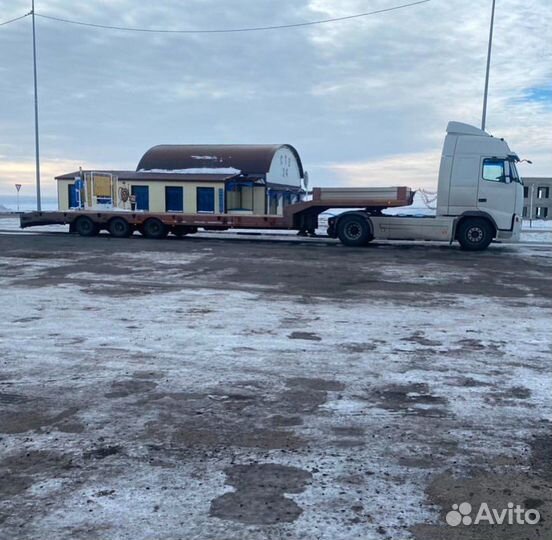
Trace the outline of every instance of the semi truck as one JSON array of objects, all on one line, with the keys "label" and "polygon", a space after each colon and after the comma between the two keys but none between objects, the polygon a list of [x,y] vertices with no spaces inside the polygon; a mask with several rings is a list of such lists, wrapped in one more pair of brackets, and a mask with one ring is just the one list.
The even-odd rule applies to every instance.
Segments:
[{"label": "semi truck", "polygon": [[523,185],[516,166],[520,158],[511,151],[506,141],[476,127],[458,122],[449,122],[442,152],[439,171],[436,215],[419,217],[404,215],[386,215],[383,210],[395,207],[407,207],[412,204],[415,192],[407,187],[314,188],[310,199],[287,205],[281,215],[232,215],[223,213],[191,214],[168,212],[82,210],[31,212],[22,214],[19,220],[21,228],[43,225],[68,224],[71,231],[83,236],[94,236],[106,229],[113,237],[127,237],[137,231],[149,238],[165,238],[169,233],[179,237],[195,233],[201,228],[208,230],[247,229],[296,230],[300,233],[312,232],[317,228],[319,215],[330,209],[344,210],[328,220],[327,236],[338,239],[346,246],[362,247],[374,240],[409,240],[458,242],[463,249],[477,251],[486,249],[493,240],[519,240],[522,221]]}]

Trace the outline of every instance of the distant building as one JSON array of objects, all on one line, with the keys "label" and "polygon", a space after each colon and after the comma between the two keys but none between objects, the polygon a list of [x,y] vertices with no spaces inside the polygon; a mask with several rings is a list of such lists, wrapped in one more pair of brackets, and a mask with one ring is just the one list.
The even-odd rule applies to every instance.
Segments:
[{"label": "distant building", "polygon": [[552,219],[552,178],[548,177],[523,177],[524,187],[524,198],[523,217],[526,219],[539,219],[548,220]]},{"label": "distant building", "polygon": [[284,206],[296,202],[303,192],[301,182],[304,176],[301,160],[295,148],[289,145],[164,145],[153,147],[145,153],[139,163],[136,171],[102,170],[73,172],[56,177],[58,185],[58,205],[60,210],[81,208],[88,209],[115,209],[160,212],[273,215],[282,215]]}]

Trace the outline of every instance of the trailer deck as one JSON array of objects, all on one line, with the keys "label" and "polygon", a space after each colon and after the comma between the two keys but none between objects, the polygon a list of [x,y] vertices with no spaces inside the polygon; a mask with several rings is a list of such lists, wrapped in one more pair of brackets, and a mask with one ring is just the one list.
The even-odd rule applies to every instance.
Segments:
[{"label": "trailer deck", "polygon": [[114,209],[99,209],[59,211],[31,212],[22,214],[20,220],[21,228],[46,225],[63,224],[74,225],[77,220],[84,217],[89,219],[100,229],[108,229],[110,222],[116,218],[124,220],[132,227],[140,230],[148,220],[155,219],[173,230],[186,227],[190,228],[227,229],[231,228],[242,229],[284,229],[307,230],[316,227],[316,221],[319,214],[331,208],[362,208],[378,211],[386,208],[406,206],[412,204],[414,192],[409,187],[373,188],[313,188],[312,199],[285,206],[282,216],[270,215],[215,214],[160,213]]}]

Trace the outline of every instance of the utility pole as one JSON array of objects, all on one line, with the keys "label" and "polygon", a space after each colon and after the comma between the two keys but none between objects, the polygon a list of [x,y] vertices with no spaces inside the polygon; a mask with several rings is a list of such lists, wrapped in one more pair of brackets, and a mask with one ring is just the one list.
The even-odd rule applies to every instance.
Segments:
[{"label": "utility pole", "polygon": [[492,48],[493,30],[494,24],[495,6],[496,0],[492,0],[492,8],[490,28],[487,59],[486,72],[485,84],[483,106],[481,129],[485,131],[486,125],[487,104],[488,94],[489,81],[491,58]]},{"label": "utility pole", "polygon": [[41,198],[40,175],[39,139],[38,110],[38,100],[37,77],[37,65],[36,42],[35,19],[35,1],[32,0],[32,6],[31,10],[32,16],[33,51],[33,62],[34,84],[34,105],[35,127],[35,148],[36,170],[36,185],[37,207],[37,211],[41,211]]}]

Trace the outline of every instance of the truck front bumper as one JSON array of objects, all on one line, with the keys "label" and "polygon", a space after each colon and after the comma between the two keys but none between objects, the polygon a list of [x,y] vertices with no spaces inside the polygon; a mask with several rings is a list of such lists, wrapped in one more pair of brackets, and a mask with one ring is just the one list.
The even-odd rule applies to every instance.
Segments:
[{"label": "truck front bumper", "polygon": [[512,230],[498,230],[497,235],[497,240],[507,240],[515,242],[518,242],[520,239],[522,224],[522,218],[516,214],[513,219],[513,223]]}]

